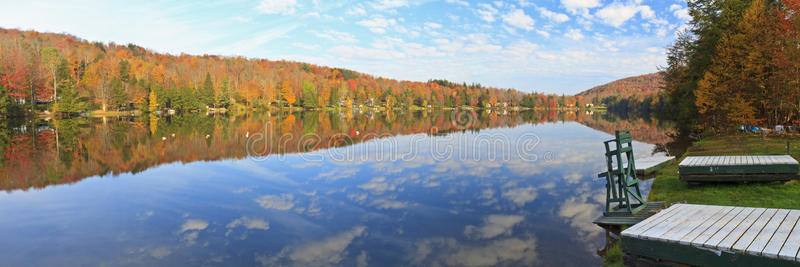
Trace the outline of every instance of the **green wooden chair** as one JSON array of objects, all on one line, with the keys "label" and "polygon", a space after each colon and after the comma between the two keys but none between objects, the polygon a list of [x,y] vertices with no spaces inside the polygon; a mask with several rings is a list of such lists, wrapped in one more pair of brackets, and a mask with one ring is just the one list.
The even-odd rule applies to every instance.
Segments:
[{"label": "green wooden chair", "polygon": [[[606,178],[606,203],[604,212],[604,216],[624,216],[633,214],[639,211],[645,207],[647,203],[642,196],[639,186],[639,181],[636,176],[636,170],[633,152],[632,139],[629,130],[617,130],[615,133],[615,139],[609,140],[604,142],[606,153],[607,167],[608,171],[598,176]],[[617,204],[614,208],[611,203]]]}]

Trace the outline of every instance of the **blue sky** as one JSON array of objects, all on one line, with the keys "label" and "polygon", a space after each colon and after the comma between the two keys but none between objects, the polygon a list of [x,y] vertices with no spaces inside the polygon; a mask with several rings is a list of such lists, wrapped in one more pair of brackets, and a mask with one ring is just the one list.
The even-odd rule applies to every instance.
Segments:
[{"label": "blue sky", "polygon": [[160,52],[202,54],[239,55],[252,58],[284,59],[345,68],[389,78],[422,81],[435,78],[531,91],[571,94],[619,78],[652,72],[665,63],[664,50],[689,19],[685,1],[675,0],[519,0],[507,1],[434,0],[383,0],[361,1],[292,0],[148,1],[0,1],[0,27],[53,32],[66,32],[91,41],[134,43]]}]

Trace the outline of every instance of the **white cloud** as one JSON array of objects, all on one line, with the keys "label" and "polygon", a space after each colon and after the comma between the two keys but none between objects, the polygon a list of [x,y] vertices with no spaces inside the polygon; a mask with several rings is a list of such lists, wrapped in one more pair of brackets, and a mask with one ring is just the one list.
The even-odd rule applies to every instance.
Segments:
[{"label": "white cloud", "polygon": [[533,266],[541,263],[537,262],[536,241],[533,237],[528,237],[523,239],[517,238],[511,238],[492,241],[487,244],[471,245],[467,245],[450,238],[434,238],[421,241],[416,243],[417,251],[412,257],[412,265],[431,266],[486,266],[509,265]]},{"label": "white cloud", "polygon": [[370,205],[379,209],[402,209],[407,207],[409,203],[388,199],[378,199],[373,201]]},{"label": "white cloud", "polygon": [[538,7],[537,9],[542,17],[546,18],[551,21],[555,23],[561,23],[565,22],[569,20],[569,17],[565,14],[554,12],[542,7]]},{"label": "white cloud", "polygon": [[354,168],[345,168],[347,169],[337,168],[339,169],[334,169],[328,172],[322,172],[318,174],[317,179],[324,179],[328,181],[334,181],[342,179],[347,178],[353,177],[358,171],[360,169]]},{"label": "white cloud", "polygon": [[372,18],[363,20],[356,22],[356,24],[369,28],[374,33],[382,34],[386,32],[386,28],[397,24],[397,21],[394,19],[387,19],[382,16],[378,15],[379,16],[373,16]]},{"label": "white cloud", "polygon": [[288,210],[294,207],[294,196],[291,194],[281,194],[280,196],[276,195],[264,195],[260,197],[255,200],[261,206],[266,209],[284,210]]},{"label": "white cloud", "polygon": [[494,53],[502,50],[501,46],[489,43],[490,36],[483,34],[469,34],[466,39],[472,42],[463,47],[463,52],[472,54],[473,53],[483,52],[484,53]]},{"label": "white cloud", "polygon": [[346,32],[341,32],[333,30],[327,30],[322,32],[314,31],[310,32],[316,36],[320,38],[327,39],[332,41],[341,42],[354,43],[359,41],[354,35]]},{"label": "white cloud", "polygon": [[527,187],[523,188],[516,188],[506,191],[502,193],[502,197],[507,199],[520,206],[524,206],[527,203],[535,200],[538,195],[535,187]]},{"label": "white cloud", "polygon": [[497,15],[498,11],[497,9],[488,4],[483,3],[479,3],[481,4],[477,4],[482,8],[480,8],[474,11],[478,14],[479,18],[485,21],[490,23],[495,21],[495,15]]},{"label": "white cloud", "polygon": [[516,58],[521,58],[523,59],[536,51],[539,47],[538,45],[525,40],[519,40],[514,42],[509,45],[504,49],[503,54]]},{"label": "white cloud", "polygon": [[632,18],[638,13],[644,19],[654,18],[654,13],[650,7],[645,5],[626,5],[618,2],[615,2],[597,11],[596,15],[604,22],[615,27],[619,27]]},{"label": "white cloud", "polygon": [[396,189],[396,186],[388,183],[385,177],[378,177],[371,179],[367,184],[358,185],[359,188],[366,190],[371,191],[375,194],[381,194],[387,191],[392,191]]},{"label": "white cloud", "polygon": [[196,230],[202,230],[206,229],[209,225],[207,221],[198,219],[189,219],[182,225],[180,233],[187,231]]},{"label": "white cloud", "polygon": [[270,230],[269,222],[262,219],[254,218],[250,218],[246,216],[238,218],[230,223],[225,227],[230,228],[234,228],[240,226],[242,226],[248,229]]},{"label": "white cloud", "polygon": [[380,0],[372,4],[373,8],[380,10],[384,10],[397,8],[407,6],[408,2],[405,0]]},{"label": "white cloud", "polygon": [[503,21],[508,24],[515,27],[529,31],[533,29],[534,21],[531,17],[525,14],[523,10],[519,9],[514,10],[502,16]]},{"label": "white cloud", "polygon": [[570,29],[565,33],[565,37],[566,37],[573,40],[581,40],[584,36],[579,29],[575,29],[573,28],[574,29]]},{"label": "white cloud", "polygon": [[646,49],[646,51],[652,53],[656,53],[663,52],[663,49],[662,48],[654,47],[650,47]]},{"label": "white cloud", "polygon": [[230,18],[233,20],[242,23],[248,23],[252,21],[252,19],[247,17],[239,16],[235,16]]},{"label": "white cloud", "polygon": [[442,28],[442,25],[437,23],[430,22],[426,22],[425,24],[424,22],[425,27],[431,28],[434,29],[438,29]]},{"label": "white cloud", "polygon": [[312,45],[299,42],[294,42],[293,41],[292,46],[305,49],[308,50],[315,50],[320,47],[316,46],[318,45]]},{"label": "white cloud", "polygon": [[585,9],[592,8],[600,6],[600,1],[598,0],[561,0],[561,4],[565,7],[564,8],[572,12],[574,12],[581,9]]},{"label": "white cloud", "polygon": [[397,59],[405,57],[403,53],[381,49],[360,47],[361,46],[347,46],[341,45],[329,49],[329,52],[342,58],[349,59],[357,59],[380,60],[386,60]]},{"label": "white cloud", "polygon": [[469,237],[479,239],[489,239],[505,234],[511,234],[513,226],[521,222],[524,218],[518,215],[491,215],[484,219],[484,224],[480,227],[469,225],[465,227],[464,233]]},{"label": "white cloud", "polygon": [[549,38],[550,37],[550,33],[546,31],[542,30],[536,30],[536,32],[546,38]]},{"label": "white cloud", "polygon": [[465,6],[469,6],[469,3],[465,1],[461,0],[446,0],[445,2],[453,4],[457,4]]},{"label": "white cloud", "polygon": [[440,50],[451,53],[453,53],[459,50],[463,47],[463,43],[462,42],[452,41],[448,39],[440,38],[438,39],[433,40],[433,43],[437,44]]},{"label": "white cloud", "polygon": [[338,265],[347,255],[346,249],[352,242],[356,238],[361,236],[365,233],[366,227],[362,226],[357,226],[352,229],[338,234],[323,240],[311,242],[295,247],[292,246],[283,248],[278,254],[271,257],[260,255],[256,255],[256,260],[266,266],[288,265],[301,266],[325,266]]},{"label": "white cloud", "polygon": [[256,9],[265,14],[295,14],[295,8],[297,4],[297,0],[262,0],[257,7]]},{"label": "white cloud", "polygon": [[151,256],[155,258],[160,260],[172,254],[172,252],[169,248],[169,247],[162,246],[151,250],[150,253]]},{"label": "white cloud", "polygon": [[674,4],[670,6],[669,10],[672,11],[675,17],[684,20],[689,20],[692,18],[689,14],[689,9],[676,4]]},{"label": "white cloud", "polygon": [[364,8],[358,7],[354,7],[346,11],[346,14],[349,15],[359,15],[363,16],[366,15],[366,11]]}]

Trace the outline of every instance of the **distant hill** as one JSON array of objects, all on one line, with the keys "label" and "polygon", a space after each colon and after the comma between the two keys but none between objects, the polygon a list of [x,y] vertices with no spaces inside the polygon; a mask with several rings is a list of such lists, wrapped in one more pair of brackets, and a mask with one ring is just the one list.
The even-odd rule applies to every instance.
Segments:
[{"label": "distant hill", "polygon": [[643,75],[625,78],[621,79],[589,89],[580,93],[576,94],[576,96],[582,96],[585,100],[593,102],[600,102],[598,101],[594,101],[595,97],[600,100],[609,96],[617,96],[626,98],[635,94],[639,100],[650,95],[656,94],[661,90],[663,83],[663,75],[660,73],[652,73]]}]

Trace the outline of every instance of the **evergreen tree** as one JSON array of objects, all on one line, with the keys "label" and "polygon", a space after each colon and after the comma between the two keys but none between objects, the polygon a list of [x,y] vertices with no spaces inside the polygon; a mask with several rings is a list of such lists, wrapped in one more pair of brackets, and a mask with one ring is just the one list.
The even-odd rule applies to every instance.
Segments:
[{"label": "evergreen tree", "polygon": [[303,107],[308,108],[313,108],[317,107],[317,93],[316,89],[312,83],[305,81],[303,82],[302,83],[302,100],[301,98],[302,103],[301,103]]},{"label": "evergreen tree", "polygon": [[76,91],[76,83],[71,80],[67,80],[69,81],[62,82],[59,91],[59,106],[58,111],[69,114],[81,112],[85,108],[85,104]]},{"label": "evergreen tree", "polygon": [[117,108],[121,106],[127,105],[127,95],[123,87],[122,82],[120,78],[114,77],[111,82],[112,96],[112,105]]},{"label": "evergreen tree", "polygon": [[339,89],[335,87],[334,86],[331,90],[329,102],[329,104],[335,107],[338,107],[339,105]]},{"label": "evergreen tree", "polygon": [[130,79],[130,73],[129,75],[130,69],[130,65],[128,61],[124,59],[121,59],[118,64],[119,72],[119,76],[121,81],[126,83],[131,80]]},{"label": "evergreen tree", "polygon": [[200,98],[201,102],[205,105],[212,105],[214,102],[214,94],[213,83],[211,79],[210,73],[207,72],[206,75],[203,85],[200,92]]},{"label": "evergreen tree", "polygon": [[218,96],[217,94],[216,101],[216,105],[219,107],[225,107],[227,108],[230,104],[231,95],[230,92],[230,82],[227,78],[223,78],[221,85],[220,92]]}]

